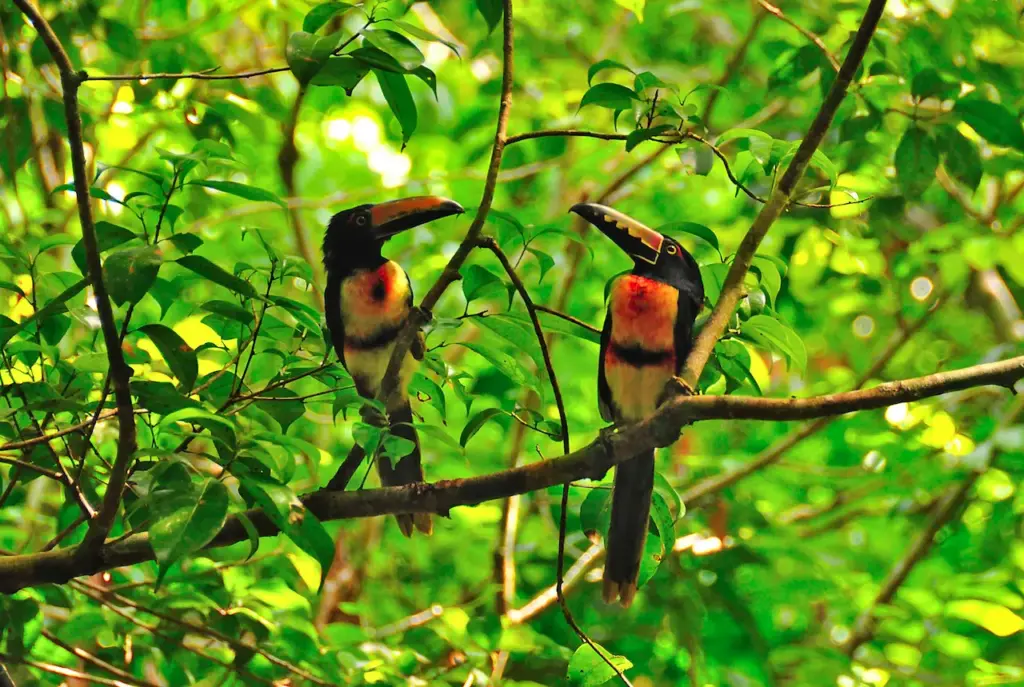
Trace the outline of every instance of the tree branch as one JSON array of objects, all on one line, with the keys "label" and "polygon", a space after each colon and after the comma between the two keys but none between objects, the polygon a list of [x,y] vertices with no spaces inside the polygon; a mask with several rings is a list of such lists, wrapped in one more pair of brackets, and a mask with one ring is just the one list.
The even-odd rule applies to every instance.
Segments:
[{"label": "tree branch", "polygon": [[507,141],[507,130],[512,100],[514,43],[512,0],[503,0],[503,68],[500,100],[495,137],[482,196],[476,215],[464,238],[437,280],[422,300],[418,308],[411,313],[406,324],[396,339],[392,354],[378,394],[378,399],[385,402],[395,392],[400,367],[419,329],[429,318],[429,313],[449,286],[460,278],[460,268],[476,246],[492,204],[504,149]]},{"label": "tree branch", "polygon": [[35,27],[59,69],[72,163],[74,183],[89,276],[93,288],[97,311],[106,348],[110,373],[113,383],[119,423],[119,432],[116,457],[110,475],[100,512],[90,522],[89,529],[80,547],[82,555],[89,555],[92,549],[103,542],[117,514],[131,459],[136,449],[136,431],[129,382],[131,370],[124,360],[112,308],[102,276],[102,268],[90,201],[81,118],[79,112],[77,93],[83,77],[75,72],[68,56],[53,30],[36,7],[27,0],[14,0],[16,6],[22,11]]},{"label": "tree branch", "polygon": [[696,339],[681,376],[691,388],[695,388],[699,377],[716,344],[721,337],[743,292],[743,281],[758,247],[772,225],[790,203],[791,198],[813,155],[823,139],[862,61],[886,5],[886,0],[871,0],[850,49],[822,106],[768,201],[756,218],[741,244],[723,285],[720,296],[709,319]]},{"label": "tree branch", "polygon": [[757,0],[758,4],[767,12],[775,16],[798,31],[820,49],[837,73],[841,67],[839,62],[825,44],[822,39],[812,32],[804,28],[785,15],[780,8],[764,0]]},{"label": "tree branch", "polygon": [[[730,182],[754,201],[764,204],[769,202],[755,193],[742,183],[735,175],[726,156],[719,147],[703,137],[688,131],[686,132],[668,132],[663,136],[648,140],[663,143],[670,146],[686,140],[694,140],[709,148],[722,163]],[[569,129],[551,129],[525,133],[509,138],[508,144],[530,139],[550,137],[580,137],[604,140],[628,140],[628,134],[608,133]],[[835,204],[811,203],[790,200],[790,205],[809,208],[826,209],[864,203],[873,198],[869,197]]]},{"label": "tree branch", "polygon": [[[444,515],[456,506],[477,504],[587,478],[600,479],[609,468],[651,448],[672,444],[682,426],[696,420],[729,419],[784,421],[837,415],[861,410],[876,409],[980,386],[993,385],[1010,388],[1024,376],[1024,355],[1007,360],[878,385],[870,389],[801,399],[787,399],[735,396],[680,396],[665,403],[655,414],[641,422],[602,435],[588,445],[564,456],[482,476],[411,486],[349,492],[318,491],[302,498],[304,504],[320,519],[325,521],[412,512],[430,512]],[[77,558],[72,549],[0,558],[0,592],[11,593],[25,587],[46,583],[63,583],[72,578],[153,559],[148,533],[138,533],[102,546],[92,558]],[[232,517],[209,546],[218,548],[249,539],[238,518]],[[262,536],[276,534],[276,528],[262,512],[255,510],[246,513]],[[685,498],[693,500],[702,494],[690,494]]]}]

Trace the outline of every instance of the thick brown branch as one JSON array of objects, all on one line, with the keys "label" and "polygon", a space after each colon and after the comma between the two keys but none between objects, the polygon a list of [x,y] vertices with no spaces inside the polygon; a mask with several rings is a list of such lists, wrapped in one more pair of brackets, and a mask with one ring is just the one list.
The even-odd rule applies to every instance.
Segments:
[{"label": "thick brown branch", "polygon": [[76,72],[58,38],[37,8],[27,0],[15,0],[15,4],[33,24],[57,65],[60,72],[75,188],[87,265],[108,358],[109,369],[113,382],[119,425],[119,433],[116,457],[109,478],[101,510],[92,521],[80,548],[84,556],[104,541],[117,514],[131,459],[136,449],[136,430],[129,381],[132,372],[124,360],[111,304],[102,275],[102,268],[90,202],[81,118],[79,112],[77,92],[83,78]]},{"label": "thick brown branch", "polygon": [[[1024,355],[1009,360],[883,384],[870,389],[802,399],[782,399],[738,396],[680,396],[666,403],[650,418],[605,435],[568,455],[482,476],[419,485],[350,492],[318,491],[301,499],[320,520],[357,518],[407,512],[447,513],[454,507],[504,498],[586,478],[600,479],[609,468],[651,448],[671,444],[684,424],[701,419],[739,419],[781,421],[805,419],[886,407],[974,387],[992,385],[1010,388],[1024,376]],[[101,547],[94,558],[76,558],[73,549],[0,558],[0,593],[45,583],[63,583],[72,578],[153,559],[147,533],[132,535]],[[231,517],[210,547],[226,546],[249,538],[237,518]],[[277,533],[273,524],[258,510],[247,513],[263,537]],[[689,500],[702,494],[687,494]]]},{"label": "thick brown branch", "polygon": [[824,137],[862,61],[886,5],[886,0],[871,0],[849,51],[835,80],[808,131],[765,206],[761,210],[741,244],[723,285],[719,299],[707,323],[698,335],[681,376],[693,388],[734,311],[743,291],[743,282],[758,247],[772,225],[790,203],[793,194],[811,159]]}]

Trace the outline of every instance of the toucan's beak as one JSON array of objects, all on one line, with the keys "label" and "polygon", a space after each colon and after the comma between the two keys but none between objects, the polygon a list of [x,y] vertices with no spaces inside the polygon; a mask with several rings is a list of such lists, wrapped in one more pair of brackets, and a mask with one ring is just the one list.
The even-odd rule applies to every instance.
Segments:
[{"label": "toucan's beak", "polygon": [[609,238],[635,261],[656,264],[660,256],[664,241],[663,235],[632,218],[607,206],[591,203],[578,203],[569,210],[574,212],[596,227]]},{"label": "toucan's beak", "polygon": [[463,207],[454,201],[445,198],[433,196],[420,196],[395,200],[374,205],[371,209],[372,230],[376,238],[384,240],[408,229],[439,219],[464,212]]}]

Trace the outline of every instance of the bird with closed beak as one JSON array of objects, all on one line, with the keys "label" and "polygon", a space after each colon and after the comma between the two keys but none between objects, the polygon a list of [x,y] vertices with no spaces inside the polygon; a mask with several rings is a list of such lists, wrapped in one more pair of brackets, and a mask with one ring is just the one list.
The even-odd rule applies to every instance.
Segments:
[{"label": "bird with closed beak", "polygon": [[[322,248],[327,278],[325,293],[325,317],[331,342],[340,361],[350,374],[360,395],[371,400],[377,396],[398,336],[413,309],[413,293],[408,275],[400,265],[382,256],[382,248],[387,240],[399,233],[429,222],[465,212],[458,203],[441,197],[421,196],[363,205],[339,212],[332,217],[325,233]],[[412,442],[412,451],[393,462],[389,456],[380,455],[377,462],[382,486],[398,486],[424,482],[418,437],[413,422],[407,386],[425,352],[421,334],[414,342],[402,363],[397,391],[390,398],[384,399],[390,434]],[[427,535],[433,530],[430,513],[396,514],[401,532],[410,537],[414,527]],[[327,488],[344,488],[339,479],[337,474]],[[358,458],[362,457],[359,445],[352,448]]]},{"label": "bird with closed beak", "polygon": [[[671,388],[692,348],[694,322],[704,303],[704,289],[697,261],[678,242],[607,206],[581,202],[570,209],[601,231],[634,261],[633,270],[615,279],[609,291],[606,319],[601,333],[598,378],[598,400],[602,418],[617,425],[636,422],[650,416],[670,395]],[[611,519],[606,539],[606,559],[603,582],[603,599],[610,604],[617,600],[628,608],[635,598],[649,522],[655,469],[653,448],[617,465],[612,496]]]}]

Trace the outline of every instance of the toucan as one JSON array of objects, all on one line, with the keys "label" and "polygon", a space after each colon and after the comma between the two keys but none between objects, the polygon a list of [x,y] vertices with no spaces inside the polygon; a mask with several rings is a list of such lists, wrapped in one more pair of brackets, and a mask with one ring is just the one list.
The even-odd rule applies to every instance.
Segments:
[{"label": "toucan", "polygon": [[[408,275],[400,265],[382,256],[382,247],[388,239],[403,231],[465,211],[458,203],[441,197],[421,196],[358,206],[335,214],[329,222],[322,245],[323,259],[327,277],[325,293],[325,317],[331,343],[341,363],[351,375],[358,393],[365,398],[375,398],[390,360],[395,340],[409,317],[413,304],[413,293]],[[390,433],[413,442],[413,451],[393,464],[388,456],[379,456],[378,469],[382,486],[398,486],[423,482],[424,478],[417,435],[413,425],[407,385],[424,355],[423,338],[418,336],[402,364],[397,392],[385,402]],[[396,514],[400,530],[410,537],[414,527],[427,535],[432,532],[432,521],[429,513]],[[357,446],[353,448],[356,468],[363,451]],[[333,488],[337,474],[327,488]]]},{"label": "toucan", "polygon": [[[596,227],[634,261],[633,269],[614,280],[609,291],[606,317],[601,335],[598,380],[599,409],[603,419],[619,425],[638,421],[652,414],[673,392],[678,375],[692,347],[694,322],[704,303],[704,290],[698,263],[678,242],[607,206],[581,202],[570,209]],[[649,522],[654,478],[654,453],[653,448],[617,465],[614,479],[610,524],[606,540],[606,560],[603,578],[603,599],[608,603],[619,602],[629,608],[635,596]]]}]

